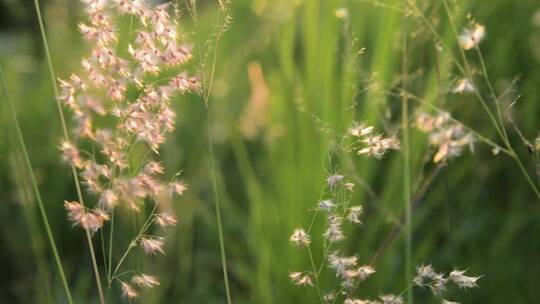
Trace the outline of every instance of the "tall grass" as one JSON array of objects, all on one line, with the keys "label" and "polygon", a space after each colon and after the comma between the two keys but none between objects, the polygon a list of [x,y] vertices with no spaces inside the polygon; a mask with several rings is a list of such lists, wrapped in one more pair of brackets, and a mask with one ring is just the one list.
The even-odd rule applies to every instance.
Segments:
[{"label": "tall grass", "polygon": [[[538,4],[533,0],[516,3],[495,0],[489,7],[473,1],[369,1],[357,0],[297,1],[241,0],[230,3],[230,13],[235,17],[227,35],[213,36],[216,22],[222,25],[224,16],[215,3],[179,1],[181,14],[188,14],[197,5],[194,24],[183,15],[180,20],[199,36],[205,83],[204,107],[198,97],[186,97],[187,102],[177,105],[179,129],[160,153],[174,169],[181,167],[191,187],[182,205],[174,206],[179,219],[179,228],[170,230],[171,242],[164,259],[135,262],[143,269],[156,269],[162,278],[161,287],[142,297],[145,304],[172,301],[214,303],[227,302],[246,303],[320,303],[320,296],[295,287],[286,279],[290,270],[312,267],[310,259],[288,244],[289,234],[299,225],[309,225],[312,218],[311,210],[319,199],[321,185],[328,173],[337,171],[353,178],[358,188],[352,200],[365,206],[366,216],[363,226],[344,245],[344,250],[357,253],[361,261],[375,265],[378,272],[360,289],[360,295],[373,296],[376,291],[405,291],[412,266],[427,260],[442,269],[471,266],[471,273],[484,273],[480,289],[464,294],[462,303],[533,302],[536,277],[525,270],[539,266],[535,254],[540,247],[531,231],[537,231],[538,185],[532,169],[539,164],[525,151],[537,133],[538,105],[534,100],[540,73],[532,69],[534,39],[539,31],[530,23]],[[53,69],[47,69],[50,76],[40,73],[40,65],[34,62],[27,73],[18,69],[18,51],[6,50],[12,60],[0,59],[17,100],[22,100],[19,113],[32,112],[20,117],[30,153],[35,166],[49,164],[45,173],[35,172],[43,197],[62,198],[72,194],[64,185],[64,171],[58,166],[56,144],[44,138],[54,137],[55,129],[35,128],[51,116],[50,107],[35,101],[54,94],[55,87],[37,86],[47,77],[55,78]],[[414,129],[413,114],[416,109],[434,113],[450,110],[452,122],[461,123],[478,139],[474,155],[466,152],[459,158],[446,164],[433,164],[426,136]],[[44,3],[47,32],[51,49],[45,48],[47,64],[65,75],[81,45],[74,33],[77,7],[65,6],[63,1]],[[335,134],[343,134],[354,120],[370,122],[385,131],[402,135],[402,151],[379,162],[344,154]],[[72,276],[67,280],[78,304],[97,294],[89,279],[91,272],[75,262],[81,253],[63,218],[50,209],[50,224],[66,232],[55,236],[65,249],[61,261]],[[269,92],[265,112],[268,118],[257,138],[246,138],[237,126],[254,89],[248,79],[246,66],[252,61],[260,65]],[[486,27],[488,35],[479,48],[463,53],[456,40],[467,23],[468,12]],[[473,75],[481,95],[459,96],[447,93],[456,79]],[[430,303],[426,293],[420,289],[413,294],[415,303]],[[115,226],[114,243],[128,243],[128,238],[116,232],[129,226]],[[319,285],[322,294],[334,276],[321,274]],[[15,263],[17,271],[11,276],[24,283],[23,267]],[[323,222],[313,225],[313,238],[323,233]],[[114,271],[106,246],[106,274]],[[18,215],[8,218],[0,214],[6,225],[23,218]],[[519,92],[523,97],[510,108],[514,96],[506,91]],[[347,18],[336,18],[336,11],[344,7],[348,13]],[[52,290],[64,288],[61,281],[50,281]],[[315,263],[323,257],[318,250],[310,252]],[[2,180],[18,182],[4,173]],[[63,49],[66,40],[75,50]],[[516,83],[508,79],[524,74]],[[2,151],[15,150],[2,143]],[[121,24],[118,31],[126,31],[127,25]],[[14,257],[8,249],[2,256]]]}]

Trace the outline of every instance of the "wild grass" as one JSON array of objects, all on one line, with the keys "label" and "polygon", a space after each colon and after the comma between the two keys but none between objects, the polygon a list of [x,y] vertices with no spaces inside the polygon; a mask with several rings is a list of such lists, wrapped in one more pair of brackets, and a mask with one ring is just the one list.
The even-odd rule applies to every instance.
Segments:
[{"label": "wild grass", "polygon": [[[55,77],[70,75],[90,45],[83,43],[75,24],[81,21],[81,3],[34,1],[35,19],[42,57],[32,53],[31,36],[18,35],[8,42],[0,35],[1,65],[6,73],[5,93],[9,90],[16,110],[2,124],[16,131],[17,146],[6,136],[0,142],[1,197],[7,202],[36,201],[37,205],[4,204],[0,216],[5,249],[0,258],[8,260],[0,301],[50,303],[65,300],[71,303],[122,302],[120,286],[111,283],[134,270],[155,273],[161,285],[145,290],[134,303],[318,303],[332,290],[340,292],[336,275],[327,265],[330,252],[322,236],[329,226],[317,204],[327,194],[343,203],[363,206],[362,226],[342,225],[345,240],[336,245],[343,257],[357,256],[359,266],[371,266],[377,271],[339,301],[377,298],[379,294],[393,293],[411,303],[440,303],[429,291],[437,281],[469,283],[454,268],[485,275],[477,281],[480,287],[461,294],[450,288],[445,296],[466,303],[534,302],[536,276],[526,270],[540,266],[535,254],[540,247],[532,232],[537,231],[538,191],[538,106],[534,100],[539,74],[533,69],[534,51],[540,32],[533,19],[537,4],[529,0],[518,4],[495,0],[489,9],[473,1],[373,1],[369,0],[281,1],[175,1],[170,13],[182,26],[182,37],[193,42],[195,58],[187,68],[198,72],[203,93],[173,98],[177,127],[159,149],[159,157],[167,167],[167,177],[179,171],[190,186],[180,201],[161,202],[179,219],[176,227],[167,229],[166,255],[146,258],[129,244],[157,231],[147,225],[154,213],[152,204],[137,217],[120,210],[110,214],[110,227],[93,234],[71,227],[60,202],[72,196],[92,207],[95,199],[80,188],[75,169],[72,181],[61,163],[58,138],[72,137],[71,112],[65,116],[60,105],[55,115],[51,99],[59,96]],[[401,150],[388,152],[379,160],[357,154],[365,143],[350,144],[348,132],[354,121],[363,122],[401,143]],[[460,35],[477,24],[485,25],[486,38],[468,50],[460,48]],[[440,277],[424,268],[427,288],[412,288],[415,267],[425,262],[447,273]],[[353,192],[329,190],[324,181],[336,173],[355,184]],[[289,236],[301,225],[310,235],[310,247],[297,249],[289,244]],[[304,274],[312,274],[313,289],[295,287],[287,276],[297,270],[303,274],[293,278],[308,285]],[[120,36],[133,34],[138,23],[126,18],[116,26]],[[132,149],[133,159],[144,159],[148,149],[139,146]],[[24,199],[12,189],[26,189],[30,184],[34,192]],[[48,225],[44,230],[33,229],[29,223],[38,219]],[[469,93],[453,93],[466,84],[477,88]],[[31,283],[48,278],[48,290]],[[29,271],[27,265],[38,265],[39,272]],[[35,244],[20,241],[30,235]],[[474,143],[474,153],[469,152],[469,143]]]}]

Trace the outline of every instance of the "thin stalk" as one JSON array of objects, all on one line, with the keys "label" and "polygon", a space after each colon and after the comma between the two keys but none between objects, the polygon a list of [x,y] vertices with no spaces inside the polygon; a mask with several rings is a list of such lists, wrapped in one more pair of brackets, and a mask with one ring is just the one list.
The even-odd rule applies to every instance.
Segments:
[{"label": "thin stalk", "polygon": [[455,239],[453,231],[453,218],[452,209],[450,201],[450,195],[447,178],[447,169],[448,165],[446,165],[443,174],[443,184],[445,191],[445,201],[447,225],[449,241],[450,249],[450,254],[452,262],[452,267],[457,267],[457,257],[456,250]]},{"label": "thin stalk", "polygon": [[228,274],[226,254],[224,241],[224,237],[222,221],[220,202],[219,193],[217,186],[217,179],[214,160],[214,154],[212,141],[212,137],[210,127],[210,121],[208,103],[206,102],[205,110],[207,126],[208,136],[208,140],[210,163],[212,186],[214,197],[214,203],[215,207],[216,219],[218,227],[218,233],[220,248],[221,260],[223,271],[224,282],[225,286],[227,301],[228,304],[231,304],[232,302],[228,278]]},{"label": "thin stalk", "polygon": [[210,118],[210,98],[212,90],[214,77],[216,68],[217,56],[222,34],[222,32],[218,32],[216,38],[208,87],[205,84],[205,77],[204,79],[202,52],[199,33],[199,26],[196,2],[197,1],[191,0],[191,12],[194,22],[196,30],[196,39],[201,71],[202,95],[203,94],[205,115],[207,131],[209,159],[210,164],[212,188],[213,192],[215,212],[218,229],[218,234],[222,267],[223,271],[224,284],[226,295],[227,303],[232,304],[232,300],[229,283],[228,274],[227,262],[222,221],[219,192],[217,184],[217,180],[215,164],[215,156],[213,146],[213,139],[210,127],[211,127]]},{"label": "thin stalk", "polygon": [[529,175],[520,158],[513,152],[513,157],[523,174],[526,178],[527,182],[528,182],[535,193],[538,199],[540,200],[540,193],[536,185],[532,179]]},{"label": "thin stalk", "polygon": [[110,287],[111,278],[112,262],[113,240],[114,232],[114,219],[115,217],[114,208],[111,213],[110,233],[109,237],[108,266],[108,275],[109,289]]},{"label": "thin stalk", "polygon": [[308,244],[307,248],[309,256],[315,279],[315,285],[319,299],[321,303],[322,304],[324,304],[324,300],[321,293],[319,279],[319,274],[317,271],[314,261],[313,255],[311,249],[311,248]]},{"label": "thin stalk", "polygon": [[[49,71],[54,92],[58,111],[62,127],[63,134],[66,141],[69,141],[69,136],[66,122],[62,107],[59,100],[59,91],[56,83],[56,79],[49,48],[48,41],[45,30],[39,5],[39,0],[34,0],[34,5],[40,29],[43,44],[47,61]],[[100,302],[101,304],[105,304],[105,300],[101,284],[100,276],[94,252],[91,236],[89,231],[85,229],[86,238],[89,246],[98,291]],[[79,201],[83,206],[84,204],[82,193],[78,177],[77,171],[74,165],[72,163],[71,168],[79,200]]]},{"label": "thin stalk", "polygon": [[25,162],[31,181],[33,189],[34,190],[40,212],[45,228],[49,242],[53,252],[53,256],[67,297],[68,303],[73,304],[72,296],[66,279],[61,261],[55,242],[45,209],[33,171],[32,166],[26,147],[20,126],[17,117],[15,109],[8,92],[7,85],[2,71],[0,68],[0,76],[5,94],[14,122],[17,135],[23,154]]},{"label": "thin stalk", "polygon": [[[407,283],[412,282],[412,222],[411,193],[410,170],[410,154],[409,131],[408,102],[408,94],[401,94],[402,104],[402,116],[403,148],[403,188],[405,215],[405,280]],[[407,91],[407,29],[407,17],[403,15],[402,24],[403,29],[402,64],[402,81],[404,90]],[[413,302],[413,293],[412,289],[407,289],[407,303],[412,304]],[[403,0],[405,5],[407,0]]]},{"label": "thin stalk", "polygon": [[[101,252],[103,257],[107,257],[106,256],[106,252],[105,245],[104,234],[102,229],[100,229],[100,236]],[[108,267],[107,262],[109,261],[105,258],[103,260],[103,265],[106,272],[107,278],[108,276]]]},{"label": "thin stalk", "polygon": [[132,249],[132,248],[136,247],[137,242],[143,235],[153,222],[153,217],[157,208],[158,203],[156,203],[153,208],[150,214],[145,222],[142,226],[135,238],[131,241],[128,247],[122,256],[117,265],[115,268],[114,272],[110,275],[108,283],[110,288],[111,283],[114,279],[116,274],[125,260]]},{"label": "thin stalk", "polygon": [[501,128],[505,137],[507,142],[509,143],[509,138],[505,127],[504,127],[502,114],[500,109],[500,105],[498,101],[498,98],[491,82],[488,75],[487,70],[483,56],[478,46],[476,46],[475,49],[479,58],[482,70],[482,73],[491,95],[496,108],[498,118],[501,124]]}]

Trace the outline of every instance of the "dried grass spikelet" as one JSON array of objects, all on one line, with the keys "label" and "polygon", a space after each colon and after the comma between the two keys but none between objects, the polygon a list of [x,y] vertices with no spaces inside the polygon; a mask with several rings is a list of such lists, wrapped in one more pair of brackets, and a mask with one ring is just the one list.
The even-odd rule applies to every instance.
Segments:
[{"label": "dried grass spikelet", "polygon": [[139,274],[132,277],[132,282],[133,284],[143,288],[152,288],[160,284],[157,278],[157,277],[152,276],[144,274]]},{"label": "dried grass spikelet", "polygon": [[293,272],[288,275],[291,280],[295,285],[304,286],[313,286],[313,281],[310,274],[309,273],[297,272]]},{"label": "dried grass spikelet", "polygon": [[300,228],[297,229],[296,228],[290,238],[290,242],[298,246],[308,246],[311,242],[311,237],[306,233],[304,229]]},{"label": "dried grass spikelet", "polygon": [[472,153],[474,151],[474,145],[475,139],[473,134],[466,131],[462,125],[450,119],[449,113],[444,113],[436,115],[432,115],[422,112],[416,113],[415,126],[421,131],[428,134],[430,145],[437,149],[437,150],[433,157],[433,162],[436,163],[460,156],[465,148],[468,147]]},{"label": "dried grass spikelet", "polygon": [[459,45],[465,50],[468,50],[474,48],[479,45],[480,42],[484,39],[486,34],[485,27],[482,25],[477,23],[473,23],[471,28],[465,29],[462,33],[458,38]]},{"label": "dried grass spikelet", "polygon": [[354,147],[356,150],[358,155],[364,155],[378,159],[380,159],[390,150],[396,150],[400,149],[400,143],[396,136],[385,137],[381,134],[374,134],[374,127],[361,123],[354,123],[352,127],[349,130],[349,134],[357,141]]},{"label": "dried grass spikelet", "polygon": [[140,244],[142,248],[147,255],[154,255],[158,253],[160,253],[164,254],[163,245],[164,247],[164,239],[159,237],[142,237],[140,241]]},{"label": "dried grass spikelet", "polygon": [[139,293],[133,288],[133,286],[128,283],[124,282],[120,282],[121,286],[122,297],[129,299],[133,299],[139,297]]}]

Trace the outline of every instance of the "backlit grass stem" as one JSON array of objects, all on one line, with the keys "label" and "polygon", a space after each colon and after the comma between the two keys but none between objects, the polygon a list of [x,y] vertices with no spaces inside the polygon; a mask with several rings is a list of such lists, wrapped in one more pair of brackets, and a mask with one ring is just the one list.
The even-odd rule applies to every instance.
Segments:
[{"label": "backlit grass stem", "polygon": [[[43,44],[54,93],[60,119],[65,140],[69,140],[69,136],[66,122],[62,107],[58,98],[59,96],[59,91],[56,82],[56,78],[51,58],[50,51],[39,4],[39,0],[34,0],[34,4],[39,25]],[[99,295],[100,303],[104,304],[105,300],[101,284],[100,276],[98,268],[90,232],[85,229],[86,238],[88,243],[92,261],[94,273]],[[82,193],[76,168],[72,163],[71,168],[78,196],[79,202],[84,205]]]},{"label": "backlit grass stem", "polygon": [[[408,94],[401,94],[402,104],[402,124],[403,166],[403,194],[405,213],[405,282],[411,282],[413,277],[412,273],[413,269],[412,256],[412,222],[411,193],[410,170],[410,153],[409,130],[408,103]],[[407,53],[407,32],[408,28],[407,23],[407,17],[403,14],[402,25],[403,34],[402,41],[402,85],[405,91],[407,88],[407,70],[408,66]],[[413,302],[413,290],[408,288],[406,293],[407,303],[412,304]]]}]

